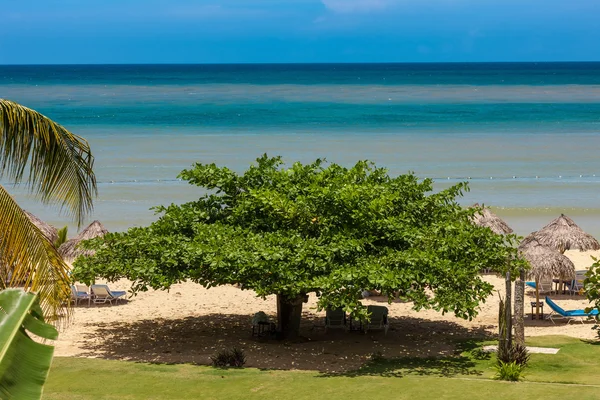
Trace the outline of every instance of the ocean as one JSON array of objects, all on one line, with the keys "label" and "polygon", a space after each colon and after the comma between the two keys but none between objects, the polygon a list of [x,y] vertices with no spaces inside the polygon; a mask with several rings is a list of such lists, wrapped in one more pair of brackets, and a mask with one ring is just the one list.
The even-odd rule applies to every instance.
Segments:
[{"label": "ocean", "polygon": [[[222,164],[240,172],[263,153],[283,156],[286,162],[309,162],[319,158],[348,166],[365,158],[388,168],[392,175],[412,171],[419,176],[434,178],[436,191],[460,181],[469,181],[471,190],[461,200],[461,204],[483,203],[491,206],[520,236],[530,233],[564,212],[597,238],[600,232],[600,63],[456,63],[448,64],[143,65],[35,66],[0,66],[0,98],[11,99],[44,114],[91,142],[100,191],[91,220],[98,219],[111,231],[122,231],[132,226],[146,225],[156,218],[150,207],[195,200],[203,191],[176,179],[179,172],[197,162]],[[54,207],[42,206],[22,188],[3,182],[23,207],[56,226],[70,225],[71,237],[77,228]]]}]

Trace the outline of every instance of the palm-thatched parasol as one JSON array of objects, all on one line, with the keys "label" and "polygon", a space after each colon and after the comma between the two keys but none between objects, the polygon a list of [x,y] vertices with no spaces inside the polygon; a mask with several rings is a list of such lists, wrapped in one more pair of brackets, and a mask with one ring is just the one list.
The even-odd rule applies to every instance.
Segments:
[{"label": "palm-thatched parasol", "polygon": [[104,226],[99,221],[95,220],[80,233],[75,238],[71,239],[64,243],[59,247],[58,251],[66,262],[72,263],[81,255],[92,255],[93,251],[81,249],[78,246],[81,241],[87,240],[103,236],[108,232]]},{"label": "palm-thatched parasol", "polygon": [[[600,243],[592,236],[584,231],[570,218],[561,213],[561,216],[555,219],[538,231],[531,234],[523,240],[521,244],[526,246],[530,241],[535,240],[541,244],[557,250],[563,255],[566,250],[577,249],[581,251],[596,250],[600,250]],[[560,285],[562,289],[562,279]]]},{"label": "palm-thatched parasol", "polygon": [[[494,233],[499,234],[508,234],[514,232],[502,219],[492,212],[490,211],[489,207],[484,206],[481,211],[473,215],[472,222],[476,225],[490,228]],[[481,207],[476,202],[471,208]]]},{"label": "palm-thatched parasol", "polygon": [[54,244],[58,238],[58,233],[57,229],[53,226],[43,221],[33,214],[25,210],[23,210],[29,219],[44,235],[50,242]]},{"label": "palm-thatched parasol", "polygon": [[[529,279],[535,279],[536,287],[536,301],[539,305],[539,290],[540,282],[545,279],[552,279],[556,277],[563,279],[568,279],[575,276],[575,267],[572,261],[563,254],[548,246],[543,245],[534,238],[530,238],[527,243],[523,243],[518,247],[522,255],[530,264],[531,268],[527,273]],[[539,315],[539,307],[537,312]]]},{"label": "palm-thatched parasol", "polygon": [[595,238],[578,227],[572,219],[561,213],[561,216],[555,219],[538,231],[531,234],[523,240],[521,245],[527,245],[528,242],[535,240],[541,244],[555,249],[562,253],[571,249],[578,249],[581,251],[596,250],[600,250],[600,243]]}]

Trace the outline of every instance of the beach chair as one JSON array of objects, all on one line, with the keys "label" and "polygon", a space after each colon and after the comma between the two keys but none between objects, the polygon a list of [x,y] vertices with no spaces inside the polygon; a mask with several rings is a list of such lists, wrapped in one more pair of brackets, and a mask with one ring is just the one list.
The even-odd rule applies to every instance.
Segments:
[{"label": "beach chair", "polygon": [[326,309],[325,326],[325,333],[329,329],[347,329],[347,320],[345,311],[341,308],[335,309]]},{"label": "beach chair", "polygon": [[111,291],[107,285],[91,285],[91,291],[93,295],[93,300],[94,304],[104,304],[108,301],[112,305],[112,301],[118,302],[118,300],[126,295],[126,291]]},{"label": "beach chair", "polygon": [[[553,287],[553,283],[552,279],[548,279],[550,280],[543,280],[539,282],[539,292],[542,293],[550,293],[554,292]],[[527,286],[535,290],[536,288],[536,282],[532,281],[528,281],[530,282],[525,282],[526,286]]]},{"label": "beach chair", "polygon": [[586,318],[590,316],[598,316],[598,309],[594,309],[587,314],[584,309],[572,310],[565,310],[558,305],[546,295],[545,300],[552,311],[549,315],[549,319],[554,323],[554,319],[567,319],[567,324],[574,320],[579,320],[583,325],[584,321],[584,317]]},{"label": "beach chair", "polygon": [[92,298],[91,294],[88,289],[87,286],[79,285],[71,285],[71,291],[72,293],[71,297],[71,301],[73,301],[75,306],[77,306],[81,301],[86,300],[88,301],[88,307],[91,303],[91,298]]},{"label": "beach chair", "polygon": [[366,334],[368,330],[375,329],[383,329],[386,335],[389,327],[388,316],[388,308],[384,306],[378,306],[370,305],[367,307],[367,311],[370,315],[370,321],[364,323],[363,329]]},{"label": "beach chair", "polygon": [[586,277],[586,271],[584,270],[582,271],[576,271],[576,275],[574,279],[570,282],[569,283],[569,287],[571,295],[572,295],[579,292],[584,289],[584,281]]},{"label": "beach chair", "polygon": [[252,336],[265,336],[270,335],[275,333],[276,329],[276,325],[270,321],[270,319],[268,315],[262,311],[258,311],[260,312],[255,313],[252,319]]}]

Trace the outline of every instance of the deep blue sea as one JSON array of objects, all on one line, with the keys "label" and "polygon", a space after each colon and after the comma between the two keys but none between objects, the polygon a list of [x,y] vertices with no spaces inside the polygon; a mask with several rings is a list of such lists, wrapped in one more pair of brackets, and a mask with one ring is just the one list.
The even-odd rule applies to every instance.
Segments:
[{"label": "deep blue sea", "polygon": [[[562,212],[568,214],[585,229],[600,238],[600,63],[454,63],[448,64],[138,65],[40,66],[0,66],[0,97],[17,101],[52,118],[89,141],[95,155],[99,189],[94,216],[114,231],[151,222],[155,217],[149,207],[161,204],[179,203],[197,198],[202,191],[176,179],[177,173],[196,162],[215,162],[241,172],[260,154],[281,155],[290,163],[321,158],[348,166],[361,159],[369,159],[397,174],[413,171],[420,177],[434,177],[438,189],[466,179],[472,189],[461,202],[467,205],[476,202],[488,204],[521,235],[537,229]],[[69,222],[54,209],[39,205],[23,188],[10,188],[24,207],[51,223],[62,226]]]}]

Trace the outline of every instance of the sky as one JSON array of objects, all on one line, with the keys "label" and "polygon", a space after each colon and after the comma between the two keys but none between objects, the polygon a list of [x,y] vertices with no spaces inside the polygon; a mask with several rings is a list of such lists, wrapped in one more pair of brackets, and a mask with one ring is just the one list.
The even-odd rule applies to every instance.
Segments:
[{"label": "sky", "polygon": [[0,64],[92,64],[125,63],[256,63],[325,62],[456,62],[525,61],[600,61],[600,25],[597,21],[600,10],[600,0],[249,0],[0,0]]}]

